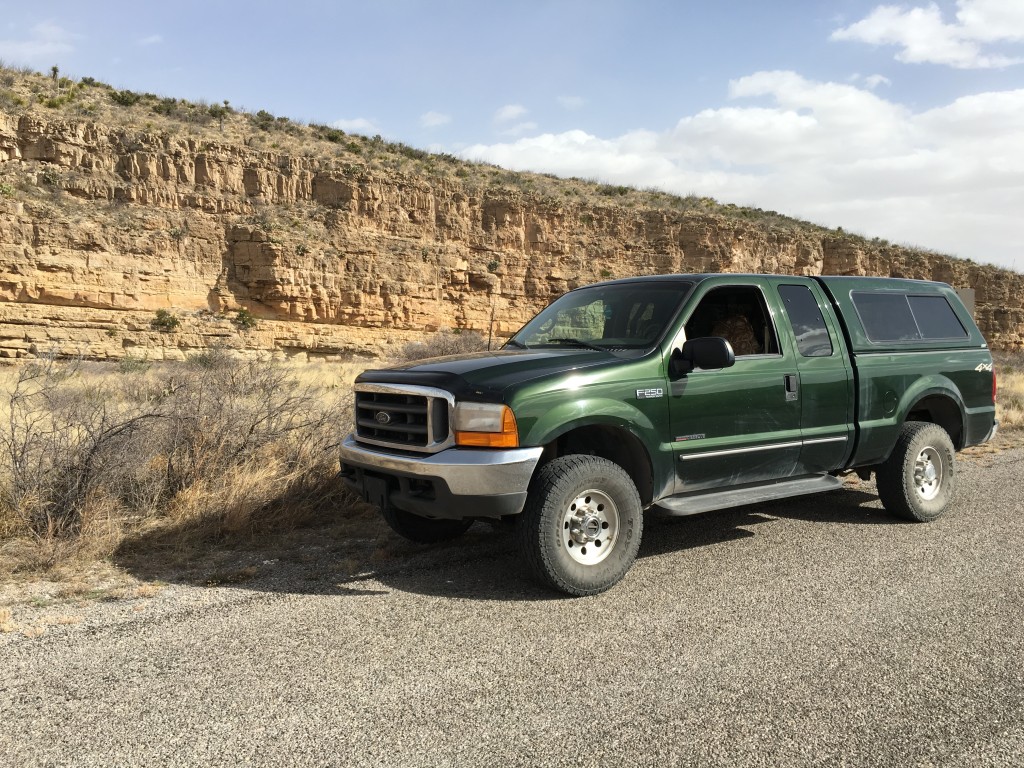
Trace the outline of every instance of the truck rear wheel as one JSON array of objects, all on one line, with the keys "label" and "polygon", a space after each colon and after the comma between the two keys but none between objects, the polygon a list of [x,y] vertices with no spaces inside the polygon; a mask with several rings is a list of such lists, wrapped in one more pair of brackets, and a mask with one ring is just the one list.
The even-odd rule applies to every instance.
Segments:
[{"label": "truck rear wheel", "polygon": [[454,520],[426,518],[388,506],[383,512],[384,519],[393,530],[406,539],[419,543],[437,543],[454,539],[462,535],[472,524],[473,520]]},{"label": "truck rear wheel", "polygon": [[908,422],[903,425],[894,449],[888,460],[878,467],[876,474],[879,495],[886,509],[891,513],[913,521],[926,522],[934,520],[941,516],[951,501],[955,489],[954,448],[948,433],[937,425],[925,422]]},{"label": "truck rear wheel", "polygon": [[639,548],[642,531],[643,515],[639,494],[630,476],[618,465],[604,458],[586,455],[569,455],[555,459],[541,467],[532,481],[526,505],[517,522],[517,537],[522,554],[535,576],[544,584],[571,595],[582,596],[603,592],[621,580],[632,564]]}]

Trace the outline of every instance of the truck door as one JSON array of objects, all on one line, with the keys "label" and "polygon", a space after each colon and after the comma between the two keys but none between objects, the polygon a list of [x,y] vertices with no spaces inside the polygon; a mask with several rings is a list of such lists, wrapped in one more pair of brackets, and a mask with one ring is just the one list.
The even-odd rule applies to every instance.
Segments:
[{"label": "truck door", "polygon": [[797,394],[801,410],[801,449],[798,461],[798,474],[813,474],[831,471],[845,464],[852,444],[852,426],[853,383],[850,365],[844,342],[834,322],[832,311],[817,284],[780,282],[776,286],[784,311],[783,323],[792,329],[798,375]]},{"label": "truck door", "polygon": [[675,494],[786,478],[795,474],[800,453],[800,402],[786,389],[797,384],[797,367],[792,353],[784,357],[776,329],[775,320],[763,293],[763,281],[755,278],[704,287],[699,287],[694,308],[674,346],[681,346],[684,339],[719,335],[729,341],[737,357],[734,367],[717,370],[693,370],[683,377],[668,382],[671,435],[676,473]]}]

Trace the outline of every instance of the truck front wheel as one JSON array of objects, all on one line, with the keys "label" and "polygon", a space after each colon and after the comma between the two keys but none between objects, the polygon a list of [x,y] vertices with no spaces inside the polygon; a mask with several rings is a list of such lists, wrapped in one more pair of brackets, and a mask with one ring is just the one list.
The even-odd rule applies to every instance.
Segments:
[{"label": "truck front wheel", "polygon": [[553,460],[541,467],[532,481],[526,505],[517,522],[517,536],[522,555],[537,578],[544,584],[571,595],[582,596],[603,592],[621,580],[635,559],[641,540],[643,516],[639,495],[633,481],[623,468],[607,459],[586,455],[567,455]]},{"label": "truck front wheel", "polygon": [[908,422],[903,425],[894,449],[888,460],[878,467],[876,475],[878,492],[884,506],[891,513],[913,521],[926,522],[937,519],[945,510],[952,498],[955,487],[954,462],[954,448],[948,433],[937,425],[925,422]]},{"label": "truck front wheel", "polygon": [[426,518],[394,508],[389,505],[383,512],[384,519],[395,532],[407,539],[419,543],[437,543],[454,539],[462,535],[472,524],[473,520],[454,520]]}]

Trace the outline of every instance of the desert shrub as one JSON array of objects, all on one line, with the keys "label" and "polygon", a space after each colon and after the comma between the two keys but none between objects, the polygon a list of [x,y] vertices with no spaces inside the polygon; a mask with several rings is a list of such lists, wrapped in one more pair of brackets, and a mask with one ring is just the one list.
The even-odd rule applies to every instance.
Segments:
[{"label": "desert shrub", "polygon": [[152,105],[151,108],[154,113],[169,116],[174,115],[177,111],[178,100],[176,98],[162,98]]},{"label": "desert shrub", "polygon": [[156,330],[166,333],[170,333],[176,331],[181,325],[180,320],[172,313],[164,309],[157,309],[155,316],[150,322],[151,327]]},{"label": "desert shrub", "polygon": [[258,128],[265,131],[269,131],[275,126],[275,116],[265,110],[260,110],[254,115],[250,115],[251,122]]},{"label": "desert shrub", "polygon": [[[117,364],[118,371],[123,374],[128,374],[141,373],[149,370],[152,364],[148,359],[148,355],[136,356],[129,353],[119,360]],[[112,328],[107,333],[111,333]]]},{"label": "desert shrub", "polygon": [[235,316],[232,320],[233,323],[239,330],[244,331],[252,330],[258,326],[259,320],[248,309],[242,308],[236,312]]},{"label": "desert shrub", "polygon": [[39,180],[49,186],[55,186],[59,184],[61,180],[61,172],[56,168],[48,167],[39,174]]},{"label": "desert shrub", "polygon": [[143,99],[143,95],[129,90],[112,90],[110,95],[111,100],[116,104],[127,107],[133,106]]},{"label": "desert shrub", "polygon": [[26,103],[24,99],[14,91],[0,90],[0,109],[13,110],[17,108],[25,106]]},{"label": "desert shrub", "polygon": [[0,569],[4,569],[4,540],[35,542],[49,554],[83,550],[102,556],[111,552],[125,536],[157,526],[175,526],[193,535],[215,540],[227,533],[295,525],[330,503],[324,490],[336,473],[335,451],[342,425],[349,422],[348,390],[332,390],[316,383],[304,383],[294,370],[267,360],[239,360],[217,352],[200,361],[156,366],[123,374],[110,367],[49,359],[20,368],[0,400]]},{"label": "desert shrub", "polygon": [[442,329],[423,341],[413,342],[404,345],[400,354],[401,360],[410,361],[449,355],[483,351],[487,349],[487,342],[480,334],[474,331],[467,331]]}]

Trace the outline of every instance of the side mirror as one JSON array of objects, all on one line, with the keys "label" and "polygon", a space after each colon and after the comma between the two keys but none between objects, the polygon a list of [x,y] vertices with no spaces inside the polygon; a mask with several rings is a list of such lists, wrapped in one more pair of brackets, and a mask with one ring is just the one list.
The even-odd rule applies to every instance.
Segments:
[{"label": "side mirror", "polygon": [[735,362],[735,356],[731,345],[724,338],[716,337],[702,337],[688,340],[684,343],[682,350],[677,349],[673,350],[669,363],[669,374],[671,378],[679,378],[697,368],[708,370],[732,367]]}]

